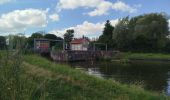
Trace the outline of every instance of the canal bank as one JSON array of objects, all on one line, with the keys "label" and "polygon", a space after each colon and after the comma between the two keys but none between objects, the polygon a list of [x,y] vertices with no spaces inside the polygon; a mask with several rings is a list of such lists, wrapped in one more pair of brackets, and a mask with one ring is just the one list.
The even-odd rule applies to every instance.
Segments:
[{"label": "canal bank", "polygon": [[156,53],[139,53],[125,52],[121,52],[119,53],[115,56],[114,57],[112,60],[114,61],[115,60],[121,60],[119,61],[124,60],[128,60],[126,61],[130,60],[132,61],[135,60],[152,61],[166,61],[164,62],[170,61],[170,54]]},{"label": "canal bank", "polygon": [[[84,72],[73,69],[68,66],[54,63],[49,61],[44,58],[34,55],[29,55],[25,56],[25,62],[29,63],[27,67],[32,66],[37,66],[37,67],[48,71],[48,75],[50,75],[49,71],[56,74],[51,76],[52,77],[48,77],[48,82],[46,89],[45,89],[48,95],[48,99],[51,98],[56,99],[73,100],[77,99],[86,100],[86,99],[93,100],[109,100],[113,99],[118,100],[161,100],[159,99],[165,100],[169,99],[169,98],[161,94],[153,93],[146,91],[139,87],[132,85],[124,85],[119,83],[112,80],[107,80],[99,78],[94,77],[86,74]],[[50,90],[49,88],[50,85]]]}]

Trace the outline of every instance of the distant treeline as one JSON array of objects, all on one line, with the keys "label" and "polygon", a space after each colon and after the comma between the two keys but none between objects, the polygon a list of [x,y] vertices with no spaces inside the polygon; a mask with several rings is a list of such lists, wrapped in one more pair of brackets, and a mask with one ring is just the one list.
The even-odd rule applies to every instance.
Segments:
[{"label": "distant treeline", "polygon": [[110,49],[114,49],[122,51],[142,52],[170,52],[170,40],[168,37],[170,32],[169,31],[168,22],[168,18],[165,14],[159,13],[150,13],[152,14],[139,15],[141,16],[133,17],[131,18],[127,17],[120,19],[119,20],[115,27],[112,26],[109,20],[106,22],[105,27],[103,31],[103,33],[99,38],[98,42],[107,43],[109,48]]},{"label": "distant treeline", "polygon": [[[130,52],[170,52],[170,33],[168,25],[168,16],[162,13],[152,13],[150,14],[146,14],[130,18],[131,17],[127,17],[120,19],[119,19],[118,23],[114,26],[112,26],[110,21],[108,20],[107,20],[104,28],[103,33],[96,42],[104,43],[107,44],[109,50],[132,51]],[[11,36],[9,34],[8,38],[12,39],[14,43],[10,47],[15,48],[16,41],[17,43],[18,38],[23,38],[24,39],[26,44],[25,44],[27,49],[30,49],[34,47],[34,38],[43,38],[55,40],[63,40],[63,38],[57,36],[53,34],[45,33],[44,35],[44,32],[40,31],[41,32],[37,32],[33,33],[30,37],[21,36],[19,37],[17,35]],[[65,34],[64,33],[64,41],[68,44],[73,39],[74,35],[74,30],[70,29],[72,30],[67,30]],[[0,36],[0,49],[6,48],[6,44],[10,44],[8,40],[5,36]],[[49,43],[51,47],[54,46],[60,48],[58,49],[62,48],[62,43],[57,43],[57,45],[55,41],[53,41]],[[104,50],[106,46],[101,46],[100,48]],[[93,44],[93,43],[94,42],[90,43]]]},{"label": "distant treeline", "polygon": [[34,48],[34,38],[43,38],[53,40],[55,41],[51,41],[50,44],[51,48],[53,46],[57,47],[62,48],[62,44],[64,43],[60,42],[56,43],[58,42],[54,40],[61,40],[61,41],[64,39],[53,34],[48,34],[50,33],[42,34],[44,33],[40,31],[38,32],[33,33],[30,37],[25,37],[25,35],[21,33],[16,35],[0,36],[0,50],[7,49],[7,48],[16,49],[17,47],[18,40],[21,40],[22,39],[24,47],[24,48],[29,50],[30,48],[30,50]]}]

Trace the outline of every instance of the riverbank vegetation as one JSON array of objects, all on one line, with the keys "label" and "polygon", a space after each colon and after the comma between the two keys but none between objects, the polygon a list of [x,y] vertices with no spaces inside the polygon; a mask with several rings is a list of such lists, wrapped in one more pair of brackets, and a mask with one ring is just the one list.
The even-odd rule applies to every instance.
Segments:
[{"label": "riverbank vegetation", "polygon": [[114,49],[122,51],[138,52],[152,52],[156,53],[161,52],[170,52],[169,43],[170,45],[169,33],[170,35],[168,24],[168,17],[165,15],[167,14],[157,13],[153,13],[149,14],[146,14],[134,17],[126,17],[119,20],[115,27],[112,26],[110,21],[108,20],[105,25],[105,27],[103,33],[99,38],[98,42],[104,43],[108,44],[108,46],[110,50]]},{"label": "riverbank vegetation", "polygon": [[118,53],[113,59],[119,59],[134,60],[148,60],[155,61],[153,60],[158,61],[170,61],[170,54],[164,53],[139,53],[125,52],[120,52],[122,53]]},{"label": "riverbank vegetation", "polygon": [[[0,85],[0,99],[3,100],[22,100],[20,99],[29,100],[54,100],[58,99],[67,100],[73,100],[77,99],[86,100],[112,100],[110,99],[119,100],[155,100],[166,100],[169,98],[165,96],[166,95],[153,93],[146,91],[139,87],[131,85],[131,86],[127,85],[123,85],[119,83],[112,80],[107,80],[99,78],[98,78],[88,75],[84,72],[70,68],[70,67],[65,65],[57,64],[48,60],[37,55],[24,55],[23,56],[21,52],[2,52],[1,55]],[[6,56],[2,58],[2,55]]]}]

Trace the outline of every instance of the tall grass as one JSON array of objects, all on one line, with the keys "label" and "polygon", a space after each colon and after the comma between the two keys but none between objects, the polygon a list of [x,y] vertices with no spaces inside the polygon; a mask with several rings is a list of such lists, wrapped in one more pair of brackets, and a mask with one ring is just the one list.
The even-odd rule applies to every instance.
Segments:
[{"label": "tall grass", "polygon": [[51,100],[59,99],[66,100],[114,100],[168,100],[169,98],[161,94],[152,93],[144,90],[143,89],[136,86],[123,85],[117,82],[110,80],[106,80],[90,76],[81,71],[78,71],[71,68],[67,66],[63,65],[56,64],[47,60],[47,59],[40,57],[36,55],[28,55],[26,56],[25,57],[25,61],[30,64],[39,67],[37,68],[42,68],[51,72],[51,73],[55,73],[52,79],[49,79],[47,83],[46,84],[46,91],[49,95],[45,98]]},{"label": "tall grass", "polygon": [[32,81],[34,80],[33,77],[30,77],[26,75],[23,69],[23,57],[25,42],[25,38],[24,40],[22,36],[15,36],[16,39],[10,37],[9,43],[10,43],[6,49],[2,51],[0,51],[0,100],[32,100],[35,94],[34,94],[38,87],[36,81]]}]

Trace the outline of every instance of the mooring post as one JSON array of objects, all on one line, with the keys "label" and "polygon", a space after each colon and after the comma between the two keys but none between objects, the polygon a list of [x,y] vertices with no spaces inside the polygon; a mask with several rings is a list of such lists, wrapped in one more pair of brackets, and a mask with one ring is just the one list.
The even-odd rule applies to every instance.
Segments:
[{"label": "mooring post", "polygon": [[36,39],[34,37],[34,54],[36,51]]},{"label": "mooring post", "polygon": [[95,42],[93,45],[93,51],[95,51]]},{"label": "mooring post", "polygon": [[63,38],[63,51],[65,51],[65,42]]},{"label": "mooring post", "polygon": [[106,53],[107,51],[107,43],[106,45]]}]

